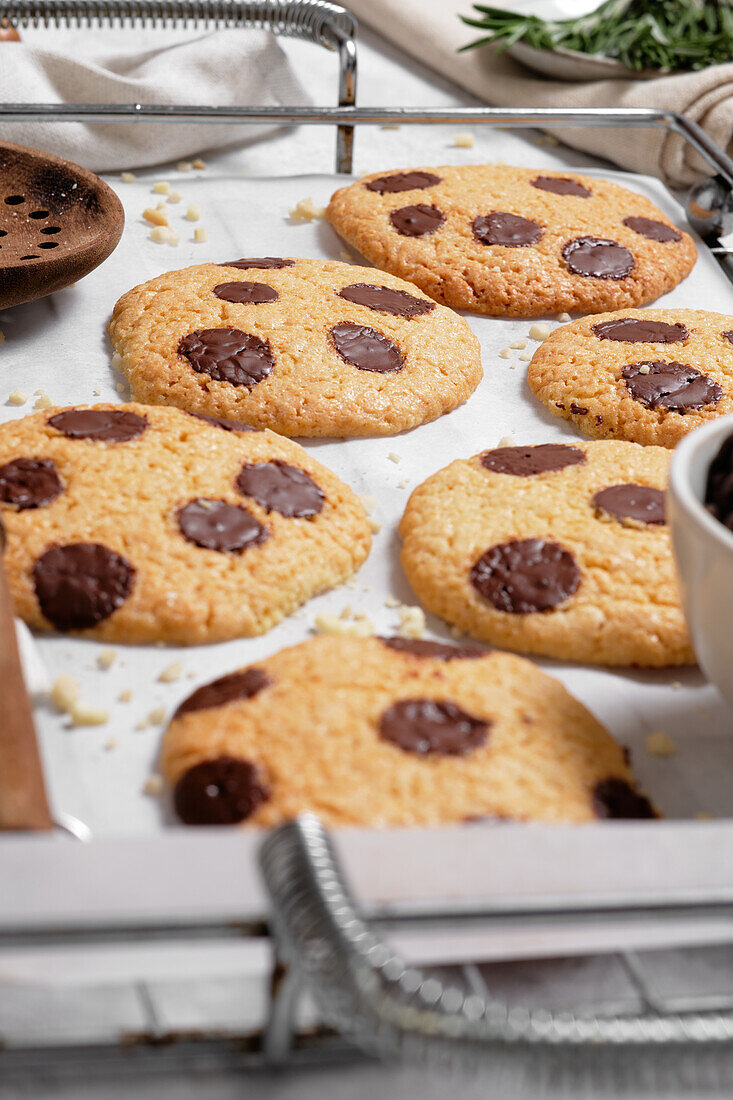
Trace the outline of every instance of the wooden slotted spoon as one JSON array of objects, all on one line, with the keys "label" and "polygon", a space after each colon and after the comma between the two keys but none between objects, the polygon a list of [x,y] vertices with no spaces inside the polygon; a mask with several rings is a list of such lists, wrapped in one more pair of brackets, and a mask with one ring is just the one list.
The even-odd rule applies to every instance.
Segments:
[{"label": "wooden slotted spoon", "polygon": [[70,161],[15,144],[0,141],[0,309],[37,299],[64,287],[88,274],[110,255],[120,240],[124,224],[124,210],[115,193],[95,175]]}]

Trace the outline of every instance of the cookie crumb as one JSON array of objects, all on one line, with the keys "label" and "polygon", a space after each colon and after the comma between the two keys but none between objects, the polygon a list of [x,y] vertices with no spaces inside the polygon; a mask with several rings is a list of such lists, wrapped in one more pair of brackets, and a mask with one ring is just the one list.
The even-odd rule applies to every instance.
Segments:
[{"label": "cookie crumb", "polygon": [[388,460],[394,463],[399,463],[401,460],[401,456],[395,452],[390,452],[387,456]]},{"label": "cookie crumb", "polygon": [[78,699],[80,691],[80,682],[75,678],[68,674],[60,674],[54,681],[51,687],[50,694],[50,699],[60,712],[68,713]]},{"label": "cookie crumb", "polygon": [[176,166],[176,170],[180,172],[188,172],[192,170],[193,166],[192,162],[188,161],[179,161]]},{"label": "cookie crumb", "polygon": [[539,322],[532,325],[529,332],[530,339],[541,342],[547,339],[550,335],[552,331],[550,325],[544,322]]},{"label": "cookie crumb", "polygon": [[357,586],[357,582],[356,577],[349,577],[345,583],[345,587],[351,589],[355,589]]},{"label": "cookie crumb", "polygon": [[78,726],[93,726],[105,724],[109,719],[109,713],[106,709],[87,705],[82,703],[76,702],[72,706],[68,712],[70,718],[73,725]]},{"label": "cookie crumb", "polygon": [[182,194],[179,190],[174,190],[170,192],[167,201],[168,203],[173,204],[179,203],[182,199]]},{"label": "cookie crumb", "polygon": [[122,395],[125,391],[125,384],[121,382],[115,383],[115,389],[118,394]]},{"label": "cookie crumb", "polygon": [[507,359],[511,358],[511,351],[509,347],[505,347],[499,351],[499,357],[503,359]]},{"label": "cookie crumb", "polygon": [[510,447],[515,445],[514,437],[510,435],[505,435],[507,436],[502,437],[497,444],[497,448]]},{"label": "cookie crumb", "polygon": [[118,697],[118,701],[124,703],[130,702],[133,697],[131,689],[124,689],[119,693]]},{"label": "cookie crumb", "polygon": [[379,521],[371,517],[369,517],[368,521],[370,530],[372,534],[376,534],[380,532],[382,528],[382,523]]},{"label": "cookie crumb", "polygon": [[97,388],[93,389],[92,394],[94,396],[99,396],[101,395],[101,391]]},{"label": "cookie crumb", "polygon": [[520,350],[526,349],[527,342],[524,338],[511,343],[509,346],[511,349]]},{"label": "cookie crumb", "polygon": [[645,741],[645,746],[648,753],[660,757],[667,757],[674,754],[676,750],[675,742],[668,735],[662,731],[656,731],[648,735]]},{"label": "cookie crumb", "polygon": [[409,487],[411,483],[409,478],[405,478],[399,482],[397,487],[400,489],[404,489]]},{"label": "cookie crumb", "polygon": [[146,780],[142,789],[144,794],[151,797],[160,797],[164,789],[164,782],[162,776],[156,773],[152,773]]},{"label": "cookie crumb", "polygon": [[524,353],[519,355],[519,361],[527,363],[531,362],[533,356],[531,352],[527,352],[529,353]]},{"label": "cookie crumb", "polygon": [[324,218],[326,210],[325,207],[317,207],[311,198],[307,198],[298,202],[289,212],[289,217],[292,223],[312,222],[312,220]]},{"label": "cookie crumb", "polygon": [[202,212],[199,204],[190,204],[186,212],[185,217],[188,221],[199,221]]},{"label": "cookie crumb", "polygon": [[418,606],[401,605],[398,609],[398,615],[400,620],[399,631],[401,635],[409,638],[418,639],[423,637],[425,630],[426,623],[425,612]]},{"label": "cookie crumb", "polygon": [[571,322],[572,319],[570,314],[566,312],[562,312],[564,313],[559,314],[557,318],[558,322],[565,323]]},{"label": "cookie crumb", "polygon": [[207,165],[202,159],[198,158],[192,162],[192,167],[197,170],[207,170]]},{"label": "cookie crumb", "polygon": [[159,225],[152,229],[149,235],[149,238],[156,243],[168,243],[170,239],[173,235],[171,229],[166,225]]},{"label": "cookie crumb", "polygon": [[203,243],[207,242],[208,238],[206,229],[202,227],[197,227],[194,231],[193,239],[195,243]]},{"label": "cookie crumb", "polygon": [[34,408],[38,410],[44,410],[52,407],[53,403],[48,395],[41,391],[34,404]]},{"label": "cookie crumb", "polygon": [[165,209],[151,208],[146,208],[143,212],[142,216],[144,220],[156,226],[169,226],[168,215]]},{"label": "cookie crumb", "polygon": [[362,613],[362,617],[350,622],[346,622],[334,614],[326,614],[317,615],[314,621],[314,632],[319,634],[364,637],[374,636],[375,628],[372,622]]},{"label": "cookie crumb", "polygon": [[134,173],[127,171],[121,173],[120,180],[124,183],[131,183],[135,181],[137,177]]},{"label": "cookie crumb", "polygon": [[683,689],[683,684],[679,681],[673,681],[670,685],[671,689],[677,691]]},{"label": "cookie crumb", "polygon": [[397,598],[393,596],[390,596],[385,599],[384,604],[385,608],[394,609],[401,606],[401,601]]},{"label": "cookie crumb", "polygon": [[459,148],[473,148],[475,144],[475,138],[473,134],[469,132],[461,132],[453,135],[453,146]]},{"label": "cookie crumb", "polygon": [[160,725],[165,722],[166,714],[166,707],[162,706],[159,706],[150,711],[147,717],[147,721],[149,725]]},{"label": "cookie crumb", "polygon": [[650,373],[650,365],[642,363],[638,369],[640,374],[647,375]]},{"label": "cookie crumb", "polygon": [[9,394],[6,404],[12,406],[22,406],[28,399],[28,395],[19,389],[16,389]]},{"label": "cookie crumb", "polygon": [[365,494],[360,497],[362,505],[367,515],[371,517],[378,505],[377,497],[372,494]]},{"label": "cookie crumb", "polygon": [[170,184],[165,181],[159,181],[154,184],[152,188],[152,192],[157,194],[161,194],[168,195],[170,192]]},{"label": "cookie crumb", "polygon": [[348,619],[352,617],[353,613],[352,609],[350,605],[345,605],[339,614],[339,619]]},{"label": "cookie crumb", "polygon": [[184,670],[182,661],[176,661],[171,664],[161,671],[158,677],[158,682],[165,683],[170,683],[178,681],[182,677]]},{"label": "cookie crumb", "polygon": [[97,657],[97,666],[102,670],[107,670],[112,666],[117,658],[117,652],[112,648],[104,648]]},{"label": "cookie crumb", "polygon": [[114,737],[110,737],[105,743],[104,747],[105,751],[109,752],[115,750],[118,746],[118,739]]}]

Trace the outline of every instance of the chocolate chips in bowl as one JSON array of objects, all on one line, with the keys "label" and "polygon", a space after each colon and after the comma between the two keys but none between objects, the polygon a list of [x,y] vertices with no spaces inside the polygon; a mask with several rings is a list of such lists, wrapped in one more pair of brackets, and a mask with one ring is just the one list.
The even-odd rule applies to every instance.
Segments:
[{"label": "chocolate chips in bowl", "polygon": [[724,441],[709,467],[706,481],[704,503],[711,515],[725,525],[729,530],[733,531],[733,432]]}]

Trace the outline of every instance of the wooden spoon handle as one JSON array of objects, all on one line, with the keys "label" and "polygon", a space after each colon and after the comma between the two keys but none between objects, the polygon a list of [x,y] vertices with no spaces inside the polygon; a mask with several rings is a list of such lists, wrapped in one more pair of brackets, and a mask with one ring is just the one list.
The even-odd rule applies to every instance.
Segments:
[{"label": "wooden spoon handle", "polygon": [[45,787],[30,702],[25,688],[15,631],[13,606],[7,581],[1,562],[3,533],[0,529],[0,830],[47,830],[53,828]]}]

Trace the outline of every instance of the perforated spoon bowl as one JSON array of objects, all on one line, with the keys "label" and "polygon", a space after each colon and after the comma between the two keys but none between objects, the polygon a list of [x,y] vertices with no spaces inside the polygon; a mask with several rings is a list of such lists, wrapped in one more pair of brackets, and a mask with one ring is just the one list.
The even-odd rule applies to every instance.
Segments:
[{"label": "perforated spoon bowl", "polygon": [[26,147],[0,141],[0,309],[42,297],[75,282],[93,270],[109,256],[119,242],[124,224],[124,213],[120,201],[110,187],[89,171],[67,160]]}]

